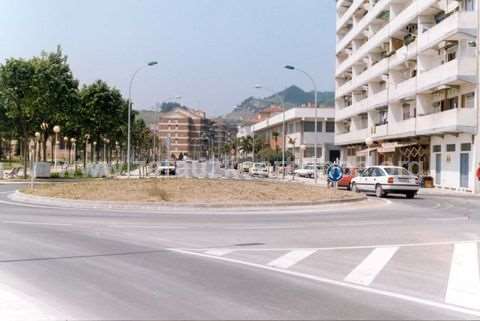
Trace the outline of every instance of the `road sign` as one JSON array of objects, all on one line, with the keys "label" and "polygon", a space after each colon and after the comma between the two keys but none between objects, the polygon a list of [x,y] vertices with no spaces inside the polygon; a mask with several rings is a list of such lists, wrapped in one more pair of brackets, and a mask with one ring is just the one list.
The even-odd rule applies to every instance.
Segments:
[{"label": "road sign", "polygon": [[329,167],[328,172],[328,179],[332,182],[337,182],[341,180],[343,178],[344,174],[343,168],[337,165],[333,165]]}]

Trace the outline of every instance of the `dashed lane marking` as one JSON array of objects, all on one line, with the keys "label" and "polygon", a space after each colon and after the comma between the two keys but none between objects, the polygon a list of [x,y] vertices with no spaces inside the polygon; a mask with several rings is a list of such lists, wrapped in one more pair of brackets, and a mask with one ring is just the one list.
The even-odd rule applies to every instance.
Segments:
[{"label": "dashed lane marking", "polygon": [[388,263],[399,249],[398,247],[387,247],[385,248],[377,248],[372,251],[369,256],[348,275],[345,279],[346,282],[348,282],[368,286],[374,281],[376,277],[383,269]]},{"label": "dashed lane marking", "polygon": [[447,291],[445,301],[448,303],[475,309],[480,309],[480,284],[478,243],[474,242],[469,243],[456,244],[454,249],[450,273]]},{"label": "dashed lane marking", "polygon": [[224,257],[214,256],[198,252],[193,252],[180,249],[170,248],[169,250],[176,253],[221,261],[229,263],[241,265],[259,269],[270,271],[314,281],[319,283],[326,284],[359,291],[371,294],[383,296],[422,305],[474,316],[480,317],[480,310],[476,310],[447,304],[403,294],[401,294],[385,290],[376,289],[364,286],[312,275],[281,268],[242,261],[235,259]]},{"label": "dashed lane marking", "polygon": [[268,264],[270,266],[278,268],[287,269],[293,266],[302,261],[316,252],[316,250],[312,250],[306,249],[304,250],[295,250],[288,253],[273,261]]}]

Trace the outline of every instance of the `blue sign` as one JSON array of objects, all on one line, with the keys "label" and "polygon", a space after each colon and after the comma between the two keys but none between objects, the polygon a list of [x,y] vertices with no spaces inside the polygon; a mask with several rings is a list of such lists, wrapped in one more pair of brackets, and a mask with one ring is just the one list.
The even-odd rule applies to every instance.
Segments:
[{"label": "blue sign", "polygon": [[343,168],[337,165],[333,165],[329,167],[328,172],[328,179],[332,182],[337,182],[341,180],[343,178],[344,174]]}]

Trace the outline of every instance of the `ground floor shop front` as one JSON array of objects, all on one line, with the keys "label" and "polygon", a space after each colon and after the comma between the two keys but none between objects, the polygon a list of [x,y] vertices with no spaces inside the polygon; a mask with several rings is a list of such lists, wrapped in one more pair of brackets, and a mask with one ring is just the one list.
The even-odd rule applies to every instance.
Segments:
[{"label": "ground floor shop front", "polygon": [[480,165],[480,145],[475,136],[468,134],[443,134],[439,135],[417,137],[413,139],[386,140],[368,144],[347,146],[343,146],[341,159],[344,166],[358,168],[377,165],[386,165],[401,166],[420,176],[432,179],[435,187],[444,189],[480,193],[480,186],[476,176],[477,170]]}]

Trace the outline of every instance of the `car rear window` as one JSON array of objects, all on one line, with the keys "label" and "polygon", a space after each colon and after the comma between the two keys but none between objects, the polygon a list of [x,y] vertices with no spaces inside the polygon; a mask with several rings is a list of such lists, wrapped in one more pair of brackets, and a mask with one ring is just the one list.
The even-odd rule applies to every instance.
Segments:
[{"label": "car rear window", "polygon": [[412,176],[412,174],[407,170],[403,168],[384,168],[388,175],[393,176]]}]

